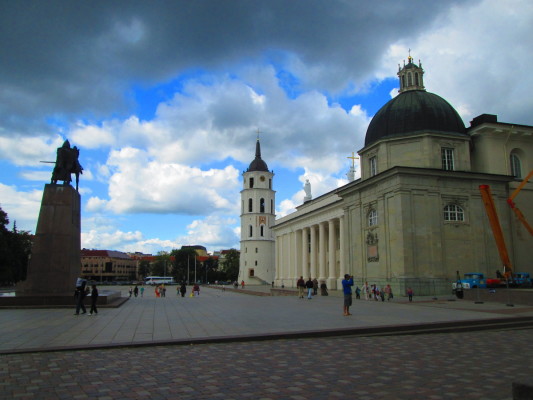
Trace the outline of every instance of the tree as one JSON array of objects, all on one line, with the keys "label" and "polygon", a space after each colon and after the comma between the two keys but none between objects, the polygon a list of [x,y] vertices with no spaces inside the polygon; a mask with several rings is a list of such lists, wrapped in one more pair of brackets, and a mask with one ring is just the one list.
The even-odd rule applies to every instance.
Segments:
[{"label": "tree", "polygon": [[170,253],[163,251],[159,251],[156,257],[156,260],[152,266],[152,274],[155,276],[170,276],[171,272],[170,257]]},{"label": "tree", "polygon": [[144,278],[150,275],[150,262],[147,260],[141,260],[139,263],[138,274],[140,278]]},{"label": "tree", "polygon": [[223,264],[222,269],[226,274],[227,279],[230,281],[234,281],[238,279],[239,270],[240,264],[240,254],[238,250],[234,249],[230,249],[226,254]]},{"label": "tree", "polygon": [[0,283],[6,285],[11,285],[26,279],[27,267],[28,262],[31,251],[32,242],[30,233],[25,231],[18,231],[15,222],[11,232],[6,228],[9,223],[9,219],[7,213],[0,208]]},{"label": "tree", "polygon": [[171,251],[170,255],[174,257],[173,276],[177,282],[190,281],[188,274],[192,271],[194,274],[194,261],[197,255],[196,251],[191,248],[183,248],[179,250],[175,249]]}]

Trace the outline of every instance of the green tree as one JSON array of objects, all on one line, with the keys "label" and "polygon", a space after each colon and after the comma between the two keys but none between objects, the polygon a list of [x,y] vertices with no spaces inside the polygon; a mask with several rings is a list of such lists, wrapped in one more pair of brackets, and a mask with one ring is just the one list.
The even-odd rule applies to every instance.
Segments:
[{"label": "green tree", "polygon": [[141,279],[146,277],[150,275],[151,274],[150,269],[150,262],[147,260],[141,260],[139,263],[139,265],[138,274]]},{"label": "green tree", "polygon": [[226,277],[228,281],[233,281],[237,280],[239,272],[240,262],[240,254],[238,250],[234,249],[230,249],[226,254],[225,258],[222,264],[221,269],[226,273]]},{"label": "green tree", "polygon": [[[194,261],[197,254],[195,250],[191,248],[183,248],[179,250],[175,249],[171,251],[170,255],[174,257],[173,270],[173,276],[177,282],[187,281],[186,282],[194,280]],[[188,276],[188,272],[191,277],[190,280]]]},{"label": "green tree", "polygon": [[29,257],[31,253],[32,242],[30,233],[25,231],[18,231],[15,223],[11,231],[8,230],[9,219],[7,213],[0,208],[0,284],[11,285],[15,283],[26,279],[27,267]]},{"label": "green tree", "polygon": [[152,274],[155,276],[171,276],[171,270],[172,268],[170,264],[170,254],[164,251],[160,251],[157,255],[155,261],[152,266]]}]

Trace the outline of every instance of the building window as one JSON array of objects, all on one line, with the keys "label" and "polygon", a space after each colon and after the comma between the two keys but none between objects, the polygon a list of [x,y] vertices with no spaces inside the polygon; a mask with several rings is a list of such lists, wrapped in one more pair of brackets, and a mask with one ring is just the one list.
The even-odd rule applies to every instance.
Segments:
[{"label": "building window", "polygon": [[419,86],[419,75],[416,71],[415,74],[415,85]]},{"label": "building window", "polygon": [[269,189],[272,189],[272,179],[269,179]]},{"label": "building window", "polygon": [[460,206],[453,204],[449,204],[444,207],[444,220],[447,221],[464,221],[464,211]]},{"label": "building window", "polygon": [[270,213],[273,214],[274,212],[273,200],[271,198],[270,203]]},{"label": "building window", "polygon": [[260,201],[260,213],[264,213],[265,211],[265,202],[264,198],[261,198]]},{"label": "building window", "polygon": [[454,149],[450,148],[442,148],[441,151],[442,165],[442,169],[444,170],[453,171],[454,169]]},{"label": "building window", "polygon": [[[250,269],[249,272],[249,277],[254,277],[255,271],[254,273],[254,269]],[[257,262],[256,260],[256,264],[257,266]]]},{"label": "building window", "polygon": [[511,171],[511,175],[518,179],[522,179],[522,172],[521,163],[520,159],[517,154],[513,153],[510,156]]},{"label": "building window", "polygon": [[255,253],[258,253],[258,249],[256,246],[255,251]]},{"label": "building window", "polygon": [[252,237],[253,233],[253,228],[251,224],[249,227],[249,237]]},{"label": "building window", "polygon": [[369,159],[370,175],[371,176],[373,176],[377,174],[377,160],[375,156]]},{"label": "building window", "polygon": [[264,237],[264,225],[261,225],[260,228],[260,236],[263,237]]},{"label": "building window", "polygon": [[372,210],[369,211],[368,216],[368,226],[376,226],[378,223],[378,216],[377,211],[372,209]]},{"label": "building window", "polygon": [[412,77],[411,73],[408,73],[408,86],[412,86]]},{"label": "building window", "polygon": [[252,212],[253,208],[253,202],[251,198],[250,198],[248,202],[248,211],[251,212]]}]

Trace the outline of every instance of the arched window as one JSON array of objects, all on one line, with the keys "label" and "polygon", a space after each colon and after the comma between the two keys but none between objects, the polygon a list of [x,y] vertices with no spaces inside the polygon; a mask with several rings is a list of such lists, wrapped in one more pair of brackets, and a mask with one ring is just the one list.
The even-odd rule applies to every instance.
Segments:
[{"label": "arched window", "polygon": [[403,74],[401,77],[401,87],[402,89],[405,88],[405,77]]},{"label": "arched window", "polygon": [[249,227],[249,237],[252,237],[253,233],[253,228],[251,224]]},{"label": "arched window", "polygon": [[265,201],[263,197],[262,199],[261,197],[259,206],[260,212],[260,213],[264,213],[265,211]]},{"label": "arched window", "polygon": [[409,72],[407,76],[408,76],[408,86],[412,86],[412,74]]},{"label": "arched window", "polygon": [[378,224],[378,215],[376,210],[373,209],[369,211],[368,216],[368,226],[374,226]]},{"label": "arched window", "polygon": [[444,207],[443,213],[444,211],[444,220],[447,221],[464,221],[464,210],[459,206],[455,204],[449,204]]},{"label": "arched window", "polygon": [[260,227],[260,236],[263,237],[264,237],[264,227],[266,226],[262,225]]},{"label": "arched window", "polygon": [[419,86],[419,75],[416,71],[415,74],[415,85]]},{"label": "arched window", "polygon": [[253,208],[253,202],[251,198],[250,198],[248,202],[248,211],[251,212],[252,212]]},{"label": "arched window", "polygon": [[522,174],[521,161],[519,157],[516,153],[511,153],[510,157],[511,171],[511,175],[518,179],[522,179]]}]

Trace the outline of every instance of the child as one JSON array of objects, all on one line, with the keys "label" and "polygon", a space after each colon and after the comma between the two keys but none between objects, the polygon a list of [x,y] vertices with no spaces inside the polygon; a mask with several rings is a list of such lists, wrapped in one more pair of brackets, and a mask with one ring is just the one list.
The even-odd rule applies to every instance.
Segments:
[{"label": "child", "polygon": [[409,302],[412,302],[413,292],[412,288],[408,288],[407,290],[407,294],[409,299]]}]

